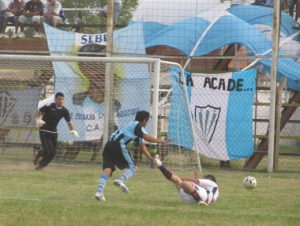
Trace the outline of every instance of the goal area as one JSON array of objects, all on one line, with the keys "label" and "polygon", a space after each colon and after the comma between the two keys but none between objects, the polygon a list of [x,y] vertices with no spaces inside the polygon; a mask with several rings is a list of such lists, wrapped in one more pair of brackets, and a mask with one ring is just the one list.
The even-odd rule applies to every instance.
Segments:
[{"label": "goal area", "polygon": [[[194,134],[189,111],[189,101],[184,73],[180,65],[176,63],[153,58],[82,56],[66,56],[9,55],[1,54],[0,59],[0,149],[1,161],[30,162],[32,157],[32,151],[40,148],[39,130],[35,123],[34,112],[42,106],[54,103],[54,93],[59,92],[65,93],[65,106],[70,112],[72,120],[80,136],[78,139],[72,138],[64,118],[58,123],[58,144],[56,156],[54,161],[58,163],[78,163],[97,164],[102,162],[102,151],[104,143],[115,129],[120,128],[134,119],[137,111],[144,110],[150,112],[151,117],[146,128],[150,135],[157,137],[166,137],[171,139],[171,143],[162,145],[146,144],[151,154],[159,154],[164,163],[174,169],[201,169],[199,153],[186,147],[185,143],[191,143],[187,146],[193,146]],[[134,143],[129,143],[128,147],[134,160],[138,166],[154,167],[145,157]],[[180,90],[172,88],[174,83],[178,83],[182,86]]]}]

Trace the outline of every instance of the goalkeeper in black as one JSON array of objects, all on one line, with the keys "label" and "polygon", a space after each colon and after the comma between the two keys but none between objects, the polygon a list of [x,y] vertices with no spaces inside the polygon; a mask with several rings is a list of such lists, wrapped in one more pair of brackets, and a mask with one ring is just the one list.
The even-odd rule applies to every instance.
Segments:
[{"label": "goalkeeper in black", "polygon": [[65,119],[67,123],[71,133],[77,138],[79,138],[79,134],[75,129],[71,119],[69,111],[64,107],[64,94],[60,92],[55,94],[55,103],[41,107],[35,114],[36,120],[37,125],[40,127],[39,132],[41,143],[41,149],[36,151],[34,157],[33,162],[36,166],[35,168],[38,170],[47,166],[52,160],[55,157],[57,145],[57,126],[60,120],[63,118]]}]

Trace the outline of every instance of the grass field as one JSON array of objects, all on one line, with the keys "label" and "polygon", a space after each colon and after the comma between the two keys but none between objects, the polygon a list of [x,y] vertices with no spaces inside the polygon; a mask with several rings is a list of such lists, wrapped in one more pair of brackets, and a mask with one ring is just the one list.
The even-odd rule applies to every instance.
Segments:
[{"label": "grass field", "polygon": [[[300,174],[296,173],[289,174],[285,173],[272,174],[260,173],[251,173],[258,180],[258,187],[251,191],[244,189],[241,184],[242,178],[250,173],[237,171],[203,169],[207,173],[212,173],[216,175],[220,189],[220,196],[216,204],[208,207],[186,205],[181,203],[173,185],[164,179],[157,169],[139,168],[134,178],[130,179],[127,184],[130,190],[130,194],[124,194],[112,185],[111,179],[106,186],[106,202],[102,203],[95,201],[94,196],[101,168],[94,166],[52,164],[42,171],[34,171],[30,163],[1,163],[0,168],[0,225],[9,226],[86,225],[84,226],[101,225],[107,226],[132,225],[142,226],[159,225],[179,226],[192,225],[268,225],[300,225]],[[188,176],[189,172],[180,172],[180,173]],[[121,172],[116,172],[115,177]]]}]

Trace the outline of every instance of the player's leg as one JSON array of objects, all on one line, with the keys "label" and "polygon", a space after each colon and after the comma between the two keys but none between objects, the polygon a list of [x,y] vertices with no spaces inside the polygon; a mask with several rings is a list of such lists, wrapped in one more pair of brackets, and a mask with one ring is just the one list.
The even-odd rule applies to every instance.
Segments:
[{"label": "player's leg", "polygon": [[104,192],[105,186],[109,177],[111,176],[114,170],[114,168],[104,168],[102,174],[100,175],[97,191],[95,195],[95,198],[100,201],[106,201],[105,199]]},{"label": "player's leg", "polygon": [[35,38],[39,38],[38,34],[40,33],[40,28],[41,20],[40,22],[41,18],[40,16],[33,16],[32,19],[32,23],[34,28],[34,32],[33,37]]},{"label": "player's leg", "polygon": [[199,194],[196,190],[193,182],[189,181],[183,181],[180,186],[183,190],[185,193],[189,194],[193,197],[196,202],[202,201],[201,200],[201,198]]},{"label": "player's leg", "polygon": [[48,146],[49,147],[47,144],[47,139],[46,132],[42,131],[39,131],[39,135],[41,143],[41,147],[39,149],[33,150],[35,151],[33,161],[34,165],[39,165],[39,159],[44,157],[45,156],[49,154]]},{"label": "player's leg", "polygon": [[103,171],[100,176],[98,184],[97,191],[95,195],[96,199],[100,201],[105,201],[104,192],[105,186],[109,177],[111,177],[114,170],[115,170],[112,152],[113,148],[113,146],[111,142],[107,142],[105,146],[102,154],[103,158]]},{"label": "player's leg", "polygon": [[174,173],[162,164],[161,160],[160,160],[158,155],[156,155],[154,162],[156,165],[160,170],[165,177],[167,179],[173,182],[176,187],[177,190],[179,191],[181,187],[180,186],[182,182],[182,181],[179,176]]},{"label": "player's leg", "polygon": [[208,205],[206,201],[207,201],[208,195],[206,189],[203,188],[190,181],[184,181],[181,183],[181,187],[179,191],[179,195],[182,201],[187,204],[193,204],[204,205]]},{"label": "player's leg", "polygon": [[53,158],[55,155],[55,142],[52,141],[55,139],[55,136],[57,140],[57,134],[53,134],[41,131],[42,136],[41,144],[42,142],[42,158],[39,162],[36,168],[36,169],[40,169],[47,166]]},{"label": "player's leg", "polygon": [[47,166],[53,159],[54,158],[56,154],[57,140],[57,134],[55,133],[47,133],[47,138],[48,136],[47,143],[46,143],[48,147],[48,154],[45,159],[45,161],[43,167]]},{"label": "player's leg", "polygon": [[41,146],[39,147],[34,148],[33,151],[34,152],[33,163],[35,165],[37,165],[39,160],[44,154],[44,152],[46,152],[45,138],[43,133],[44,133],[43,131],[39,131],[39,137],[41,142]]},{"label": "player's leg", "polygon": [[122,192],[127,193],[129,192],[129,190],[125,184],[124,182],[134,175],[135,171],[135,166],[134,161],[127,149],[125,145],[126,144],[122,144],[116,143],[117,144],[115,149],[113,149],[117,151],[115,153],[116,160],[116,164],[119,169],[123,170],[123,171],[120,177],[114,181],[114,185],[118,186],[121,190]]},{"label": "player's leg", "polygon": [[42,147],[38,146],[34,146],[33,149],[33,164],[36,165],[37,165],[40,158],[41,157],[39,153],[40,153],[40,148]]},{"label": "player's leg", "polygon": [[49,136],[51,136],[51,140],[53,148],[50,153],[50,159],[49,157],[50,163],[56,155],[57,149],[57,140],[58,136],[57,133],[54,133]]}]

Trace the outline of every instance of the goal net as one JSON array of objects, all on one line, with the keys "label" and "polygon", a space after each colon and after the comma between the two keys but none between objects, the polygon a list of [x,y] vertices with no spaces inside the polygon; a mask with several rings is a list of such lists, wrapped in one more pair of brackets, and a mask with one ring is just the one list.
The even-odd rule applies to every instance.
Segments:
[{"label": "goal net", "polygon": [[[2,161],[31,161],[32,151],[40,148],[39,130],[35,124],[34,112],[43,106],[54,103],[54,93],[63,92],[65,96],[65,106],[70,112],[72,120],[80,136],[77,140],[72,136],[64,119],[58,123],[58,143],[56,156],[54,161],[76,163],[74,162],[97,163],[102,162],[102,151],[103,145],[113,130],[121,127],[133,120],[137,111],[144,110],[151,112],[151,116],[146,129],[153,136],[171,138],[171,143],[166,145],[159,145],[147,144],[150,153],[160,155],[162,160],[168,165],[173,168],[187,169],[196,168],[200,169],[200,160],[197,152],[192,151],[193,141],[193,133],[189,118],[183,119],[182,111],[188,112],[189,108],[184,76],[179,65],[157,59],[145,58],[94,57],[44,56],[0,55],[0,122],[0,153]],[[128,144],[131,153],[137,165],[153,167],[135,144]],[[182,90],[173,90],[171,84],[175,82],[179,82],[182,86]]]}]

